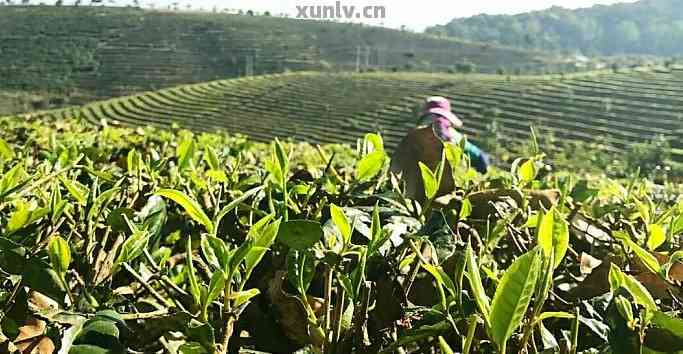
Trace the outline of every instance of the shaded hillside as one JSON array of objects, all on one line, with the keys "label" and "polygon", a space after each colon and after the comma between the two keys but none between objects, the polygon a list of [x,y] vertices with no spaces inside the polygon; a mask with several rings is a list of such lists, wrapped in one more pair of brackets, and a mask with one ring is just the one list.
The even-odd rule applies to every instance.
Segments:
[{"label": "shaded hillside", "polygon": [[[175,123],[194,130],[207,131],[223,129],[229,132],[246,134],[263,141],[279,136],[314,142],[351,142],[368,131],[382,131],[389,147],[395,146],[415,122],[415,113],[425,96],[440,95],[452,98],[455,110],[466,122],[465,131],[476,140],[484,139],[495,133],[495,144],[502,146],[528,141],[531,124],[539,127],[544,137],[551,133],[559,141],[582,141],[593,143],[595,149],[616,153],[629,148],[635,143],[653,140],[661,135],[671,140],[676,161],[683,161],[683,123],[680,107],[683,102],[683,71],[637,72],[584,74],[565,78],[536,76],[506,78],[498,75],[361,74],[338,74],[298,73],[219,81],[183,86],[95,103],[80,107],[34,114],[38,116],[67,118],[79,116],[95,123],[104,120],[132,125],[170,126]],[[556,144],[546,139],[547,144]]]},{"label": "shaded hillside", "polygon": [[[199,13],[161,13],[128,8],[64,7],[33,6],[29,7],[5,6],[0,13],[0,89],[21,90],[44,90],[104,98],[178,85],[247,75],[303,70],[355,70],[358,58],[362,69],[438,71],[470,70],[493,72],[501,68],[526,72],[540,72],[554,67],[544,54],[438,38],[381,28],[268,17]],[[72,99],[78,103],[86,100]]]},{"label": "shaded hillside", "polygon": [[607,6],[599,5],[589,8],[573,10],[556,7],[545,10],[513,15],[482,15],[466,18],[455,19],[446,25],[429,28],[427,32],[437,34],[443,34],[472,40],[496,43],[532,49],[578,51],[591,55],[647,54],[665,56],[674,56],[683,54],[683,19],[682,2],[678,0],[643,0],[633,3],[626,3]]}]

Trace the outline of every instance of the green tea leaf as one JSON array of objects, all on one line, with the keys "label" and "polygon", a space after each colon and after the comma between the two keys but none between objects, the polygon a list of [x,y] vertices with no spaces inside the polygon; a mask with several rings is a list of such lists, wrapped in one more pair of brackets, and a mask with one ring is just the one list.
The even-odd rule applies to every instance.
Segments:
[{"label": "green tea leaf", "polygon": [[647,246],[650,251],[654,251],[665,242],[667,238],[666,236],[666,232],[662,226],[658,224],[650,224],[648,230],[649,234],[647,242]]},{"label": "green tea leaf", "polygon": [[206,175],[211,181],[219,183],[225,183],[229,182],[229,179],[226,173],[222,170],[208,170],[210,171],[206,171]]},{"label": "green tea leaf", "polygon": [[81,205],[85,205],[87,202],[87,197],[88,191],[86,187],[76,181],[72,181],[62,176],[57,177],[72,197]]},{"label": "green tea leaf", "polygon": [[260,293],[259,289],[249,289],[249,290],[238,292],[232,293],[231,299],[233,299],[233,307],[238,307],[245,303],[249,301],[254,297],[259,295]]},{"label": "green tea leaf", "polygon": [[231,253],[229,270],[226,274],[229,280],[232,281],[234,274],[239,271],[239,267],[249,254],[249,252],[253,249],[254,239],[246,239],[242,244],[233,251]]},{"label": "green tea leaf", "polygon": [[446,341],[443,337],[439,336],[439,341],[440,353],[443,354],[454,354],[454,352]]},{"label": "green tea leaf", "polygon": [[538,257],[537,250],[533,250],[521,256],[507,269],[499,283],[492,303],[490,317],[491,330],[492,338],[499,348],[505,348],[507,340],[511,337],[516,328],[518,328],[522,321],[529,305],[539,276],[539,271],[541,267],[541,257]]},{"label": "green tea leaf", "polygon": [[677,251],[673,253],[672,253],[669,260],[669,263],[674,264],[683,261],[683,251]]},{"label": "green tea leaf", "polygon": [[209,354],[210,352],[206,349],[200,343],[196,342],[186,342],[181,345],[178,349],[178,353],[181,354]]},{"label": "green tea leaf", "polygon": [[460,166],[462,161],[463,151],[458,145],[450,143],[444,143],[444,148],[446,159],[449,163],[452,170]]},{"label": "green tea leaf", "polygon": [[48,254],[52,265],[56,272],[62,276],[64,276],[68,270],[69,266],[71,262],[71,251],[68,242],[59,236],[53,236],[50,240],[48,244]]},{"label": "green tea leaf", "polygon": [[[157,195],[152,195],[147,201],[147,202],[137,215],[138,219],[142,222],[142,228],[148,231],[150,235],[150,237],[158,239],[167,220],[167,205],[163,198]],[[156,247],[158,242],[154,242],[149,245]]]},{"label": "green tea leaf", "polygon": [[281,171],[283,175],[283,178],[285,178],[289,170],[289,157],[283,146],[279,140],[275,138],[274,147],[274,154],[279,165]]},{"label": "green tea leaf", "polygon": [[465,254],[466,268],[467,273],[466,274],[476,302],[481,313],[486,321],[489,321],[490,305],[489,299],[485,292],[480,275],[476,259],[470,243],[468,243]]},{"label": "green tea leaf", "polygon": [[615,304],[618,311],[621,315],[626,321],[628,323],[632,323],[634,319],[632,304],[628,299],[621,295],[617,295],[613,300]]},{"label": "green tea leaf", "polygon": [[323,230],[319,222],[307,220],[292,220],[285,222],[280,226],[277,239],[280,242],[295,250],[305,250],[317,243],[323,236]]},{"label": "green tea leaf", "polygon": [[14,152],[10,145],[4,140],[0,137],[0,160],[3,160],[8,161],[12,160],[14,156]]},{"label": "green tea leaf", "polygon": [[380,135],[373,133],[370,133],[366,134],[364,139],[366,143],[369,143],[373,145],[374,151],[384,151],[384,146],[382,137]]},{"label": "green tea leaf", "polygon": [[683,215],[679,215],[678,217],[674,218],[674,219],[671,224],[671,234],[672,236],[676,236],[682,233],[683,233]]},{"label": "green tea leaf", "polygon": [[636,255],[646,267],[652,272],[656,274],[660,274],[661,267],[656,257],[646,250],[641,247],[630,239],[629,235],[621,231],[617,231],[613,232],[613,236],[622,242],[625,248],[633,251]]},{"label": "green tea leaf", "polygon": [[422,267],[433,276],[436,281],[447,289],[451,296],[455,296],[457,293],[457,289],[452,279],[445,273],[441,267],[436,266],[424,263],[421,263]]},{"label": "green tea leaf", "polygon": [[210,281],[206,300],[203,306],[207,307],[211,303],[218,298],[225,288],[226,276],[224,272],[219,270],[214,273]]},{"label": "green tea leaf", "polygon": [[265,169],[269,172],[270,176],[269,178],[278,186],[281,186],[284,180],[284,176],[277,158],[274,156],[265,161]]},{"label": "green tea leaf", "polygon": [[119,327],[125,326],[118,313],[110,310],[96,312],[95,316],[84,322],[82,327],[76,335],[69,353],[87,354],[94,353],[119,353],[124,352],[124,347],[119,340],[120,335],[120,331]]},{"label": "green tea leaf", "polygon": [[610,291],[614,293],[615,292],[620,288],[622,287],[624,282],[623,277],[623,273],[613,264],[610,265],[611,269],[608,275],[608,280],[610,287]]},{"label": "green tea leaf", "polygon": [[436,177],[432,170],[422,162],[418,162],[424,186],[425,196],[429,199],[434,198],[438,191],[439,186],[438,186]]},{"label": "green tea leaf", "polygon": [[119,192],[122,188],[116,187],[103,192],[96,198],[91,207],[88,213],[88,220],[95,221],[95,218],[99,216],[104,206],[110,203],[115,193]]},{"label": "green tea leaf", "polygon": [[472,214],[473,208],[472,204],[468,197],[466,198],[462,201],[462,205],[459,214],[459,219],[462,220],[466,220]]},{"label": "green tea leaf", "polygon": [[166,189],[161,189],[156,194],[172,200],[178,204],[181,205],[191,218],[204,226],[210,234],[214,232],[214,224],[204,212],[198,202],[197,202],[184,193],[176,190]]},{"label": "green tea leaf", "polygon": [[386,159],[386,155],[384,151],[376,151],[369,154],[364,157],[357,163],[356,168],[356,177],[359,181],[364,182],[369,180],[373,178],[381,171],[385,164]]},{"label": "green tea leaf", "polygon": [[666,330],[683,342],[683,319],[672,317],[664,313],[659,311],[655,311],[652,318],[652,324],[658,327]]},{"label": "green tea leaf", "polygon": [[539,244],[547,258],[548,257],[553,256],[553,269],[557,268],[566,254],[569,246],[569,225],[563,220],[562,220],[560,215],[553,207],[541,218],[541,222],[538,231],[538,236]]},{"label": "green tea leaf", "polygon": [[125,241],[121,247],[119,254],[115,260],[113,268],[116,269],[124,263],[127,263],[132,261],[142,254],[144,250],[147,245],[149,238],[149,234],[147,230],[135,230],[131,236]]},{"label": "green tea leaf", "polygon": [[127,156],[127,169],[129,174],[133,176],[135,175],[141,170],[142,166],[142,159],[141,154],[134,149],[130,150]]},{"label": "green tea leaf", "polygon": [[186,253],[187,257],[186,264],[186,272],[188,277],[189,285],[189,291],[192,296],[194,300],[195,304],[199,305],[201,302],[201,291],[194,271],[192,249],[191,239],[192,238],[188,237],[187,242],[187,248]]},{"label": "green tea leaf", "polygon": [[371,238],[370,242],[368,246],[368,256],[371,256],[378,252],[390,237],[390,233],[386,232],[383,232],[381,223],[379,215],[379,205],[376,203],[374,207],[372,215],[371,228]]},{"label": "green tea leaf", "polygon": [[230,260],[230,253],[228,247],[224,241],[216,237],[209,235],[203,235],[201,242],[201,250],[209,264],[216,269],[226,272],[229,270]]},{"label": "green tea leaf", "polygon": [[658,310],[654,299],[647,289],[636,279],[632,276],[624,273],[612,263],[611,265],[609,276],[612,293],[615,292],[617,287],[623,288],[629,292],[637,304],[641,305],[653,313]]},{"label": "green tea leaf", "polygon": [[292,286],[299,291],[300,295],[305,295],[315,274],[315,262],[314,257],[305,251],[290,250],[287,256],[287,261],[288,273],[287,278]]},{"label": "green tea leaf", "polygon": [[[265,217],[251,228],[247,237],[253,240],[253,246],[249,251],[245,259],[245,264],[244,281],[246,281],[250,276],[253,270],[263,258],[274,242],[279,232],[281,222],[280,218],[271,223],[269,223],[272,219],[272,215],[269,216]],[[260,227],[259,223],[263,223],[264,227]]]},{"label": "green tea leaf", "polygon": [[518,178],[522,181],[526,183],[533,181],[536,178],[537,172],[534,160],[530,159],[526,161],[521,165],[520,165],[517,171]]},{"label": "green tea leaf", "polygon": [[542,312],[536,319],[537,322],[543,321],[543,320],[551,318],[571,319],[575,319],[575,315],[570,313],[564,312]]},{"label": "green tea leaf", "polygon": [[21,184],[25,185],[30,181],[24,168],[22,163],[18,163],[8,171],[2,175],[2,178],[0,178],[0,200],[6,197],[11,193],[16,192],[16,188]]},{"label": "green tea leaf", "polygon": [[210,170],[221,170],[221,166],[220,161],[215,151],[211,146],[207,145],[205,145],[204,159],[209,167]]},{"label": "green tea leaf", "polygon": [[331,204],[330,207],[331,218],[342,236],[343,239],[346,244],[349,244],[351,239],[351,226],[345,214],[343,209],[339,207],[334,204]]},{"label": "green tea leaf", "polygon": [[15,233],[25,227],[29,223],[31,215],[30,204],[22,200],[21,200],[16,203],[15,209],[7,223],[7,230],[9,234]]},{"label": "green tea leaf", "polygon": [[263,186],[260,186],[249,190],[239,197],[235,199],[226,205],[216,216],[214,220],[214,225],[217,227],[225,216],[229,213],[237,208],[241,204],[248,199],[253,196],[259,193],[263,188]]},{"label": "green tea leaf", "polygon": [[196,151],[196,147],[195,142],[193,138],[189,138],[179,143],[176,152],[176,156],[178,160],[178,167],[180,171],[183,171],[190,167]]}]

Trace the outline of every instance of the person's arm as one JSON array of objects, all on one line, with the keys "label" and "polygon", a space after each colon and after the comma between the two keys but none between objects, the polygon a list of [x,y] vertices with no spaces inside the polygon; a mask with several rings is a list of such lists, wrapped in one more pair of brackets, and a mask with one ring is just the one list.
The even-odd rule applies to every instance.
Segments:
[{"label": "person's arm", "polygon": [[471,165],[480,173],[485,174],[487,171],[490,164],[490,159],[488,155],[478,147],[468,141],[465,145],[465,152],[470,159]]}]

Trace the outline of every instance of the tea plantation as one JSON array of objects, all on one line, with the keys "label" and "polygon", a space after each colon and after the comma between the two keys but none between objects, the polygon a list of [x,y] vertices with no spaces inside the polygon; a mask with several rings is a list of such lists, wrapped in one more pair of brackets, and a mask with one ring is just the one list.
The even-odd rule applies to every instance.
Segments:
[{"label": "tea plantation", "polygon": [[366,131],[377,131],[382,133],[389,147],[394,147],[415,123],[416,110],[426,95],[441,95],[452,99],[456,111],[465,121],[465,130],[473,140],[493,140],[499,147],[527,142],[532,124],[551,140],[545,142],[551,150],[566,142],[586,142],[594,150],[615,154],[638,142],[649,142],[663,137],[670,141],[673,166],[683,160],[681,97],[683,72],[674,68],[670,70],[590,73],[571,76],[536,76],[506,77],[498,75],[366,74],[326,74],[306,72],[217,81],[177,87],[93,103],[80,107],[30,114],[65,118],[79,116],[95,123],[104,120],[132,125],[170,126],[176,124],[189,129],[207,131],[222,129],[232,133],[242,133],[264,142],[278,136],[321,143],[343,142],[352,143]]},{"label": "tea plantation", "polygon": [[499,70],[530,72],[562,69],[556,57],[542,53],[434,37],[382,28],[271,17],[205,13],[184,13],[149,11],[132,8],[25,6],[5,6],[0,13],[0,89],[43,90],[75,96],[72,101],[83,103],[90,97],[105,98],[171,86],[240,76],[302,70],[355,70],[358,61],[361,69],[438,71],[457,70],[473,70],[493,73]]}]

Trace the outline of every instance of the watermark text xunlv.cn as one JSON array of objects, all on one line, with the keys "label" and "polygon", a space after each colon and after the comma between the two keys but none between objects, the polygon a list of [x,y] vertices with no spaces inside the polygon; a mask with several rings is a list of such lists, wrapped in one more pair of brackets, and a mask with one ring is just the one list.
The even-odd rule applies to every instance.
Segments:
[{"label": "watermark text xunlv.cn", "polygon": [[308,19],[364,19],[382,19],[386,18],[386,6],[361,6],[357,7],[353,5],[342,5],[340,1],[336,1],[334,5],[297,5],[297,9],[298,13],[297,18]]}]

